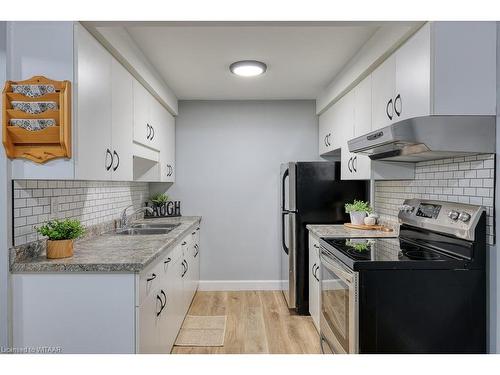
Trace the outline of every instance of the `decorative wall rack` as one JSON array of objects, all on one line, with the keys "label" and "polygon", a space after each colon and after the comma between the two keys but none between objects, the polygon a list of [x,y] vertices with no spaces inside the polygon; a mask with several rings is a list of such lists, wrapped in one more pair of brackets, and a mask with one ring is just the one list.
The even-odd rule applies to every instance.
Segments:
[{"label": "decorative wall rack", "polygon": [[55,81],[42,76],[35,76],[27,80],[19,81],[7,81],[3,91],[3,128],[2,139],[8,158],[23,158],[31,160],[37,163],[44,163],[55,158],[71,158],[71,83],[67,81]]}]

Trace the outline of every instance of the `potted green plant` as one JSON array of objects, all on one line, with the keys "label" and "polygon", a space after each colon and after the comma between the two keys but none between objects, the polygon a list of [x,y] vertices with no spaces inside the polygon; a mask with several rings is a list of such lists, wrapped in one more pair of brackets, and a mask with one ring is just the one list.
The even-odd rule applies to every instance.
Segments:
[{"label": "potted green plant", "polygon": [[165,214],[166,204],[168,201],[168,195],[167,195],[163,193],[159,193],[154,195],[150,198],[150,200],[153,205],[155,211],[157,212],[157,216],[164,216]]},{"label": "potted green plant", "polygon": [[370,206],[369,202],[358,200],[354,200],[353,203],[349,203],[345,204],[345,212],[350,214],[351,223],[357,225],[364,225],[364,218],[373,211]]},{"label": "potted green plant", "polygon": [[80,221],[75,219],[66,219],[62,220],[54,219],[37,228],[36,231],[40,234],[47,237],[47,258],[52,259],[71,257],[73,254],[73,246],[74,240],[82,236],[86,232]]}]

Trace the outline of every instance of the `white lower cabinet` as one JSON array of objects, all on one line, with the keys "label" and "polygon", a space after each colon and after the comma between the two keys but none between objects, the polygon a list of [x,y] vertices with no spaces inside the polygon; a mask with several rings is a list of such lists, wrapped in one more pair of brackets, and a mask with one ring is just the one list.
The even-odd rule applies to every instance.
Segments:
[{"label": "white lower cabinet", "polygon": [[[138,325],[137,329],[138,335],[137,353],[170,353],[185,316],[198,287],[199,275],[199,263],[191,250],[194,245],[193,236],[190,232],[168,255],[161,259],[154,265],[143,272],[139,277],[150,279],[153,284],[158,277],[156,289],[138,306]],[[157,332],[150,332],[153,328]]]},{"label": "white lower cabinet", "polygon": [[321,270],[319,252],[320,250],[319,239],[310,233],[309,234],[309,311],[315,326],[319,333],[320,313],[320,268]]},{"label": "white lower cabinet", "polygon": [[12,274],[12,328],[13,347],[49,347],[60,348],[62,353],[170,353],[198,286],[199,278],[199,225],[186,234],[179,244],[138,274],[130,273],[73,273],[69,272],[17,274]]}]

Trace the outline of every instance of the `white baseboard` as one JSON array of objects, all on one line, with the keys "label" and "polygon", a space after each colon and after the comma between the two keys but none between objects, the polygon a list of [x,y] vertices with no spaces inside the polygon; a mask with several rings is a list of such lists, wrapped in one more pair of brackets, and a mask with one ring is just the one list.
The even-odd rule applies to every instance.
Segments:
[{"label": "white baseboard", "polygon": [[281,290],[281,280],[200,280],[198,290],[201,291],[237,291],[260,290]]}]

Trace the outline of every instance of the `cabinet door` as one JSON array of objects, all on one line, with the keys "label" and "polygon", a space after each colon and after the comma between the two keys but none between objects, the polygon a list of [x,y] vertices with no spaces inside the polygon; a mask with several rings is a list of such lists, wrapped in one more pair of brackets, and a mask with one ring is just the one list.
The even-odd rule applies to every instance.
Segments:
[{"label": "cabinet door", "polygon": [[390,124],[394,119],[394,109],[395,75],[395,56],[391,56],[378,67],[372,74],[372,130],[380,129]]},{"label": "cabinet door", "polygon": [[175,119],[166,109],[162,107],[162,115],[163,119],[162,123],[161,132],[160,159],[161,181],[166,182],[175,182]]},{"label": "cabinet door", "polygon": [[372,128],[372,78],[370,74],[364,79],[353,89],[354,95],[354,137],[358,137],[371,132]]},{"label": "cabinet door", "polygon": [[319,241],[313,237],[314,236],[309,235],[309,311],[315,325],[319,332],[320,304],[319,277],[320,264],[319,255]]},{"label": "cabinet door", "polygon": [[340,144],[334,146],[341,149],[341,179],[353,179],[353,170],[351,164],[351,155],[348,150],[347,141],[354,137],[354,97],[353,90],[339,100],[335,105],[337,107],[334,128],[337,134],[336,141]]},{"label": "cabinet door", "polygon": [[75,178],[83,180],[111,180],[112,157],[111,120],[111,65],[112,57],[98,41],[83,28],[79,28],[76,34],[77,42],[77,135],[75,170]]},{"label": "cabinet door", "polygon": [[150,133],[148,147],[159,151],[163,147],[162,140],[162,135],[164,124],[166,120],[164,113],[166,111],[162,105],[151,95],[148,93],[149,98],[148,99],[150,108],[149,119],[148,123],[149,123],[151,131]]},{"label": "cabinet door", "polygon": [[136,142],[146,146],[150,145],[149,139],[152,133],[149,122],[150,112],[150,94],[141,83],[134,79],[133,88],[133,96],[134,104],[133,102],[134,114],[133,139]]},{"label": "cabinet door", "polygon": [[183,316],[180,316],[180,311],[178,308],[178,287],[179,279],[176,274],[173,261],[167,262],[166,259],[163,263],[164,270],[161,281],[161,289],[164,293],[164,302],[165,306],[160,316],[160,347],[162,353],[170,353],[181,325]]},{"label": "cabinet door", "polygon": [[[371,110],[372,104],[372,97],[371,76],[368,76],[353,89],[354,99],[354,132],[353,137],[363,136],[371,131],[372,120],[372,114]],[[371,161],[367,155],[349,153],[347,142],[345,144],[345,151],[342,155],[342,160],[347,160],[344,166],[344,174],[343,179],[370,179],[371,175]]]},{"label": "cabinet door", "polygon": [[112,179],[120,181],[133,181],[133,154],[132,150],[133,134],[133,77],[114,57],[112,60],[112,101],[111,105],[112,111],[112,134],[113,156]]},{"label": "cabinet door", "polygon": [[148,354],[161,353],[160,340],[161,314],[160,312],[162,304],[159,289],[155,292],[148,296],[143,302],[138,309],[138,315],[139,313],[138,322],[139,346],[139,353],[144,354]]},{"label": "cabinet door", "polygon": [[329,109],[319,116],[319,129],[318,136],[319,144],[318,142],[319,148],[319,154],[322,155],[330,151],[327,140],[330,129],[330,123],[331,119],[330,118],[332,113],[332,106]]},{"label": "cabinet door", "polygon": [[402,46],[395,53],[395,64],[396,88],[394,96],[394,106],[395,120],[397,121],[409,118],[428,115],[430,114],[430,83],[431,75],[430,68],[431,60],[430,56],[431,52],[430,41],[430,25],[428,22]]}]

